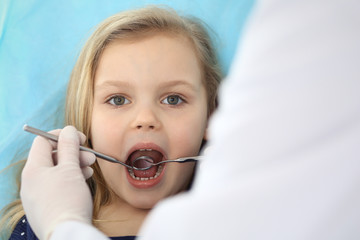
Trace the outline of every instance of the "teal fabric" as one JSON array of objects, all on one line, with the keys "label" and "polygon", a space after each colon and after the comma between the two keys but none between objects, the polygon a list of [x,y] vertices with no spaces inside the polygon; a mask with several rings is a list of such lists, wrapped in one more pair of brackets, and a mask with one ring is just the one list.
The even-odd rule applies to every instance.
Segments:
[{"label": "teal fabric", "polygon": [[[76,58],[83,44],[99,22],[111,15],[123,10],[137,8],[147,5],[165,5],[173,8],[183,15],[191,15],[201,18],[217,33],[216,42],[221,63],[226,73],[229,67],[235,52],[237,43],[242,31],[245,20],[253,5],[253,0],[157,0],[147,1],[143,0],[131,1],[108,0],[104,1],[90,0],[65,1],[49,0],[45,1],[41,0],[1,0],[0,5],[0,170],[6,168],[10,164],[26,156],[34,136],[21,130],[24,123],[46,130],[63,127],[63,108],[61,104],[64,98],[68,79]],[[13,184],[9,179],[15,174],[10,170],[5,169],[0,174],[0,208],[16,197]]]}]

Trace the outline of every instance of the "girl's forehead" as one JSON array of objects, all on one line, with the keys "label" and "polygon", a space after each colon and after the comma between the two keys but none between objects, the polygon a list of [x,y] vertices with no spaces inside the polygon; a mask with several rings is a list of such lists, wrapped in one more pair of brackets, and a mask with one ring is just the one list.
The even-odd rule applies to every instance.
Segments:
[{"label": "girl's forehead", "polygon": [[188,53],[191,53],[191,57],[195,57],[200,62],[197,49],[195,44],[191,38],[185,32],[165,31],[158,31],[154,30],[152,31],[136,33],[132,33],[126,36],[110,41],[105,47],[102,51],[100,58],[103,56],[104,52],[110,51],[114,51],[122,45],[122,51],[128,49],[132,49],[137,48],[141,49],[141,46],[146,48],[149,47],[149,49],[145,49],[144,54],[149,51],[154,47],[159,47],[156,49],[163,50],[156,53],[159,57],[169,53],[163,51],[170,50],[175,52],[175,54],[182,54],[183,51],[178,51],[179,49],[182,50],[186,49]]},{"label": "girl's forehead", "polygon": [[114,41],[106,46],[99,60],[95,75],[95,85],[103,84],[104,81],[125,80],[131,81],[151,79],[158,81],[169,79],[196,79],[202,76],[200,63],[195,50],[191,42],[185,37],[181,35],[170,34],[157,34],[149,35],[145,38],[134,40],[125,40],[123,39]]}]

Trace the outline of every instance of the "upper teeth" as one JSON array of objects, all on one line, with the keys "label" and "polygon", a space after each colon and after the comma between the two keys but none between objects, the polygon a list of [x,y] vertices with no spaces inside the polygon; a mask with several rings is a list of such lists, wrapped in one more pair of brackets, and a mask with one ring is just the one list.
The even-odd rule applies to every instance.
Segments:
[{"label": "upper teeth", "polygon": [[137,151],[153,151],[153,149],[140,149]]}]

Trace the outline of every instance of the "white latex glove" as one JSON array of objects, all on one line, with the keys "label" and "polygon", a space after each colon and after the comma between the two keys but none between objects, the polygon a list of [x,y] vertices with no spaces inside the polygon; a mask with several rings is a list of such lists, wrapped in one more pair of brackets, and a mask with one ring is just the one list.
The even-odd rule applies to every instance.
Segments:
[{"label": "white latex glove", "polygon": [[[39,239],[49,239],[53,230],[59,223],[70,220],[73,220],[91,224],[92,212],[92,200],[90,192],[85,180],[91,176],[93,172],[89,166],[95,162],[95,156],[91,153],[79,151],[79,144],[84,142],[86,138],[85,135],[79,132],[72,126],[68,126],[61,130],[52,131],[53,135],[59,133],[59,140],[57,144],[42,137],[36,137],[31,148],[28,159],[22,173],[22,181],[20,194],[26,215],[31,227]],[[52,151],[57,148],[57,158],[54,163]]]}]

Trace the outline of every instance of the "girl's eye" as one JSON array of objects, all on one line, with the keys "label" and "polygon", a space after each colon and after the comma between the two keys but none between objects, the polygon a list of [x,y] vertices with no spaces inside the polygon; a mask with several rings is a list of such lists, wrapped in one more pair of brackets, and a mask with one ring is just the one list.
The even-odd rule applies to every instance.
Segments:
[{"label": "girl's eye", "polygon": [[130,101],[123,96],[113,96],[115,97],[111,97],[108,101],[109,103],[113,105],[118,106],[124,105],[130,103]]},{"label": "girl's eye", "polygon": [[183,102],[183,100],[180,96],[176,95],[170,95],[166,97],[162,102],[162,103],[172,105],[177,105]]}]

